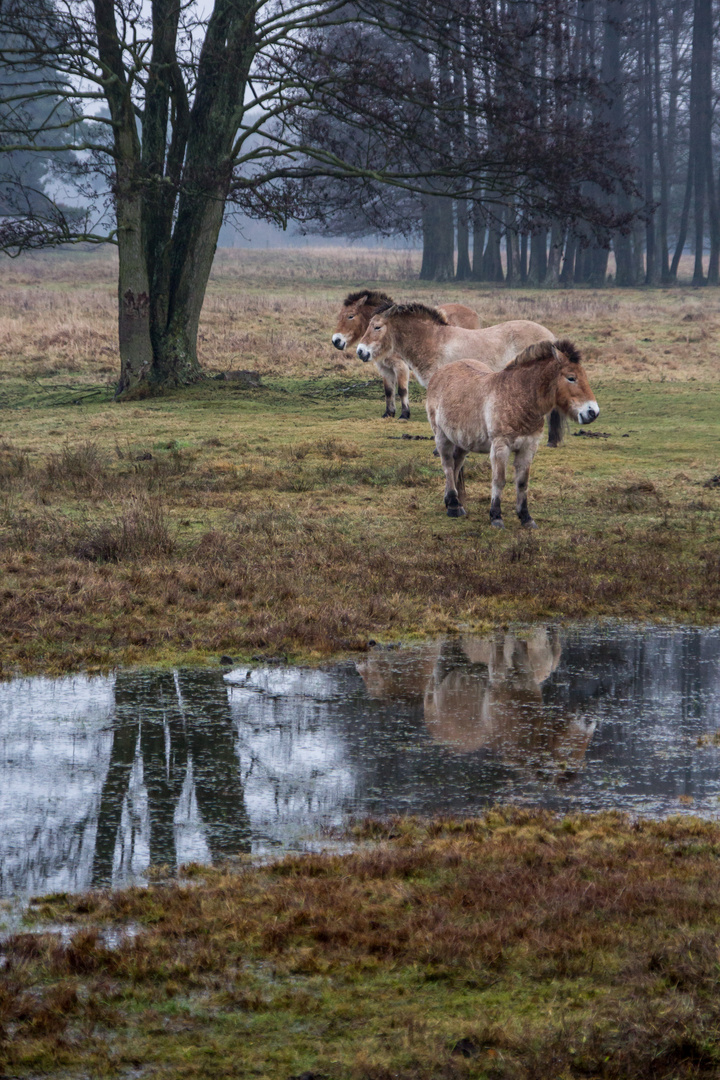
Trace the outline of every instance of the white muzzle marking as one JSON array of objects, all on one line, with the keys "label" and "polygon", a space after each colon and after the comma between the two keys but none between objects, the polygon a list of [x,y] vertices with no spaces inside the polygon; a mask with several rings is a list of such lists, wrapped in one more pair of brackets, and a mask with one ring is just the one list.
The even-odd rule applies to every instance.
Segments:
[{"label": "white muzzle marking", "polygon": [[372,348],[362,344],[358,344],[356,351],[358,356],[363,362],[367,362],[371,360],[372,356]]},{"label": "white muzzle marking", "polygon": [[344,335],[340,333],[335,333],[332,337],[332,343],[337,349],[341,350],[345,350],[347,344],[346,339]]},{"label": "white muzzle marking", "polygon": [[600,412],[599,407],[596,401],[593,400],[586,403],[578,409],[578,423],[582,425],[590,424],[596,420]]}]

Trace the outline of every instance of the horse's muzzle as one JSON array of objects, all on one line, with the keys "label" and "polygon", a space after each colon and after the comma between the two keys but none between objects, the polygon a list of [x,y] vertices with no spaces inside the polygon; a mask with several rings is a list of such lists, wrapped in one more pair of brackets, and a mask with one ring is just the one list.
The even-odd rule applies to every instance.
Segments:
[{"label": "horse's muzzle", "polygon": [[596,401],[592,401],[585,404],[578,412],[578,422],[582,425],[590,424],[596,420],[600,412],[599,407]]},{"label": "horse's muzzle", "polygon": [[372,354],[370,349],[366,346],[362,345],[358,345],[356,351],[359,358],[364,362],[368,362],[371,358]]},{"label": "horse's muzzle", "polygon": [[338,349],[342,351],[346,348],[346,339],[341,333],[337,333],[332,336],[332,344]]}]

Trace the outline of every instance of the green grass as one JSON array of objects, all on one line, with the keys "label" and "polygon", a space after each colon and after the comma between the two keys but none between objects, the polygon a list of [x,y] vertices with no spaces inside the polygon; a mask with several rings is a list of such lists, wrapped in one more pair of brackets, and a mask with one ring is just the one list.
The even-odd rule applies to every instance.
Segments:
[{"label": "green grass", "polygon": [[[362,846],[351,855],[292,857],[269,867],[188,868],[192,881],[76,897],[52,896],[35,902],[31,919],[67,923],[75,935],[64,946],[54,933],[20,933],[3,943],[0,973],[0,1067],[12,1075],[288,1078],[305,1074],[352,1080],[416,1080],[501,1077],[552,1080],[586,1077],[657,1080],[716,1076],[720,1065],[718,970],[720,832],[717,825],[690,819],[632,824],[613,814],[557,819],[548,814],[495,811],[476,821],[367,823],[355,832]],[[101,932],[134,928],[109,948]]]},{"label": "green grass", "polygon": [[469,518],[448,520],[442,502],[443,481],[431,440],[401,440],[401,433],[426,436],[430,430],[419,406],[409,424],[380,420],[376,387],[339,380],[284,379],[250,390],[212,381],[187,392],[131,405],[102,400],[32,402],[4,410],[0,454],[0,661],[3,671],[94,669],[121,663],[207,662],[222,653],[245,657],[266,651],[308,659],[365,648],[368,638],[395,638],[545,618],[622,617],[711,622],[720,614],[719,488],[705,485],[718,472],[716,384],[630,382],[593,379],[602,417],[583,437],[569,432],[562,449],[541,448],[531,473],[530,506],[540,529],[530,536],[515,522],[509,486],[504,534],[488,527],[489,461],[479,456],[469,459]]}]

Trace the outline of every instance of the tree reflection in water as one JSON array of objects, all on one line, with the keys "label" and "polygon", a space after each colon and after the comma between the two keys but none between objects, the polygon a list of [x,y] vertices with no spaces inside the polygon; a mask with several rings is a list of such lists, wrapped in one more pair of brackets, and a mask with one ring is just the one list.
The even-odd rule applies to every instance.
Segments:
[{"label": "tree reflection in water", "polygon": [[[101,793],[92,876],[93,886],[110,882],[118,858],[124,809],[129,807],[133,773],[140,766],[147,799],[147,821],[150,865],[177,867],[177,854],[175,816],[183,790],[189,778],[212,862],[250,850],[250,828],[226,688],[215,672],[163,672],[150,674],[118,673],[115,683],[115,718],[110,762]],[[131,823],[131,843],[135,830]]]}]

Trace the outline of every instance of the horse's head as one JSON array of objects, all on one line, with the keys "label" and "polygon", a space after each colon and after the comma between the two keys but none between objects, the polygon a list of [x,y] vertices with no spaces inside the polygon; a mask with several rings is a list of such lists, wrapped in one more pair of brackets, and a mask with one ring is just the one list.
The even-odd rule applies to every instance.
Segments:
[{"label": "horse's head", "polygon": [[553,348],[558,364],[557,376],[555,384],[555,405],[562,413],[571,417],[582,425],[591,424],[599,415],[599,407],[590,387],[588,379],[581,362],[580,355],[571,341],[564,339],[553,343]]},{"label": "horse's head", "polygon": [[390,304],[376,311],[370,318],[366,330],[359,343],[356,350],[358,356],[363,362],[374,361],[381,361],[390,355],[392,351],[392,331],[390,325],[390,317],[397,306]]},{"label": "horse's head", "polygon": [[392,303],[390,297],[383,293],[369,290],[362,290],[348,295],[339,314],[335,331],[332,337],[332,343],[338,350],[343,350],[356,344],[366,331],[372,314],[379,306]]},{"label": "horse's head", "polygon": [[371,317],[366,331],[357,347],[357,355],[365,362],[372,360],[377,362],[385,359],[394,351],[395,347],[405,334],[415,334],[428,324],[448,326],[448,319],[441,311],[418,302],[403,304],[388,303],[378,308]]}]

